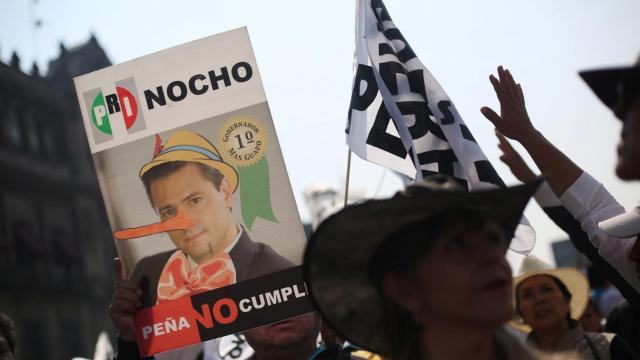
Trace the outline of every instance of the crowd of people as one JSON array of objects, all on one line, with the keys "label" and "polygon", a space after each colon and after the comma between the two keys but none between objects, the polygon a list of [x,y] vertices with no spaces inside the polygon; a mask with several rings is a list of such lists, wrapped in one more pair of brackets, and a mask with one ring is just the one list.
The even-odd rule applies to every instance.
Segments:
[{"label": "crowd of people", "polygon": [[[500,104],[500,114],[485,106],[480,111],[495,127],[502,159],[523,184],[510,188],[469,193],[452,179],[439,175],[411,185],[390,199],[372,200],[346,208],[325,220],[314,232],[305,252],[306,279],[317,312],[247,331],[244,335],[255,351],[254,359],[339,359],[358,358],[351,349],[366,349],[386,359],[639,359],[640,242],[636,241],[640,228],[640,216],[623,208],[599,182],[578,166],[544,137],[529,118],[522,89],[508,69],[501,67],[489,78]],[[623,306],[605,310],[590,295],[589,279],[577,269],[553,268],[534,257],[525,258],[518,275],[513,279],[505,254],[526,205],[532,196],[554,222],[566,232],[575,246],[626,300]],[[633,67],[582,72],[581,76],[599,97],[623,123],[615,173],[623,180],[640,180],[640,59]],[[133,313],[140,305],[140,288],[121,276],[114,294],[110,314],[120,333],[118,360],[139,358],[133,339]],[[510,144],[510,140],[519,142],[530,155],[544,177],[532,170]],[[324,345],[318,345],[321,322],[331,336],[324,336]]]},{"label": "crowd of people", "polygon": [[[468,192],[452,179],[440,174],[411,185],[388,199],[367,201],[344,209],[326,219],[315,231],[304,254],[305,278],[317,312],[245,331],[244,336],[255,352],[253,359],[349,359],[381,357],[387,359],[639,359],[640,335],[640,215],[633,211],[626,212],[604,186],[573,162],[538,131],[527,114],[523,89],[508,69],[501,67],[489,78],[500,104],[500,113],[484,106],[480,111],[495,127],[503,160],[523,185],[488,191]],[[624,298],[622,306],[604,309],[598,299],[590,298],[589,280],[579,270],[566,268],[554,269],[533,256],[526,258],[514,279],[505,255],[525,207],[532,196],[556,224],[566,231],[574,245]],[[640,180],[640,57],[634,66],[581,72],[583,79],[623,124],[615,173],[623,180]],[[108,313],[119,332],[117,360],[140,359],[135,337],[133,314],[142,304],[140,284],[126,278],[117,262],[118,281]],[[12,322],[0,315],[0,359],[12,359],[16,341]],[[519,142],[533,159],[543,177],[532,170],[510,144],[510,140]],[[204,358],[200,347],[194,351],[178,350],[174,358],[189,359]],[[154,191],[150,191],[151,204],[157,201]],[[371,350],[358,356],[354,350]],[[228,186],[229,198],[235,190]],[[322,342],[317,342],[322,327]]]}]

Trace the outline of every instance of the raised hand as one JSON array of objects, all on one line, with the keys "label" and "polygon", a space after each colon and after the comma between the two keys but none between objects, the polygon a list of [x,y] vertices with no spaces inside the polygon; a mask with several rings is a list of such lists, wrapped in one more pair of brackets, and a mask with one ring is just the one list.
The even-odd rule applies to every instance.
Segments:
[{"label": "raised hand", "polygon": [[527,182],[534,181],[537,177],[535,173],[531,169],[520,155],[512,146],[508,140],[496,129],[495,134],[499,141],[498,148],[502,151],[502,155],[500,156],[500,160],[507,165],[515,177],[522,182]]},{"label": "raised hand", "polygon": [[116,275],[116,285],[108,311],[110,318],[119,332],[122,339],[126,341],[133,342],[136,340],[135,333],[134,319],[133,315],[136,310],[140,308],[141,304],[140,299],[142,292],[135,283],[125,278],[123,267],[119,259],[115,257],[114,264]]},{"label": "raised hand", "polygon": [[481,111],[484,116],[492,122],[495,128],[507,137],[521,142],[534,134],[536,130],[532,125],[526,110],[524,97],[521,85],[516,83],[508,69],[504,69],[501,65],[498,69],[498,79],[494,75],[490,75],[490,79],[499,101],[501,114],[499,115],[489,107],[482,107]]}]

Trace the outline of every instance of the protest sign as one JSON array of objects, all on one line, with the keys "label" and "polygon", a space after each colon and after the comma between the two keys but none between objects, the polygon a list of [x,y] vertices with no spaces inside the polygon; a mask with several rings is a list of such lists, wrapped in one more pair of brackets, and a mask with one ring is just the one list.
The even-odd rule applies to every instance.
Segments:
[{"label": "protest sign", "polygon": [[301,261],[305,238],[246,27],[241,28],[174,47],[73,79],[96,171],[118,251],[130,279],[141,286],[143,308],[135,314],[136,334],[141,355],[154,354],[260,326],[311,311],[299,266]]}]

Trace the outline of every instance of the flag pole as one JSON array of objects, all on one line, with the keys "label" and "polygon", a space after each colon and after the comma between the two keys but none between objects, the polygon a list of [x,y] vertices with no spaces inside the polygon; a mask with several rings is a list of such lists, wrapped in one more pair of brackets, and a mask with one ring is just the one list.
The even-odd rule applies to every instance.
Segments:
[{"label": "flag pole", "polygon": [[346,180],[345,189],[344,204],[343,208],[347,206],[349,187],[350,173],[351,153],[350,148],[348,148],[348,156],[347,165]]}]

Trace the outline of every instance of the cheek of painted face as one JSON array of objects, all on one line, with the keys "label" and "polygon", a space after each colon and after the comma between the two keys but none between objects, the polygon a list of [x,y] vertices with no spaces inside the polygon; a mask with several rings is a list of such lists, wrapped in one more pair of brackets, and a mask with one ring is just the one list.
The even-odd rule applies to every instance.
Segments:
[{"label": "cheek of painted face", "polygon": [[567,321],[567,317],[570,311],[569,300],[566,299],[553,279],[547,275],[536,275],[523,280],[520,284],[518,291],[520,313],[525,322],[530,325],[533,330],[551,327]]},{"label": "cheek of painted face", "polygon": [[618,157],[618,161],[616,167],[616,173],[618,177],[624,180],[640,180],[640,96],[636,96],[628,108],[623,118],[623,127],[619,144],[617,149]]}]

